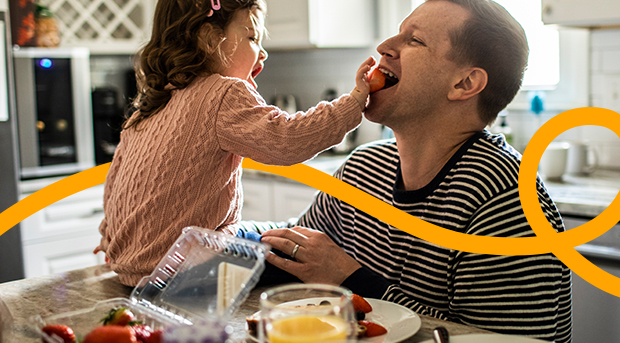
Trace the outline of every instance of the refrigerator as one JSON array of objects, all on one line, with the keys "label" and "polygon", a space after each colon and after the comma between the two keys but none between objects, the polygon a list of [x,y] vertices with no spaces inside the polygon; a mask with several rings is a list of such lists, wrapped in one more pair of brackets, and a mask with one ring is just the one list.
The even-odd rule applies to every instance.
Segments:
[{"label": "refrigerator", "polygon": [[[18,201],[19,165],[17,139],[17,121],[15,107],[15,100],[11,48],[10,28],[8,16],[8,6],[6,2],[0,0],[0,213],[7,209]],[[24,278],[22,247],[19,224],[0,235],[0,283]]]}]

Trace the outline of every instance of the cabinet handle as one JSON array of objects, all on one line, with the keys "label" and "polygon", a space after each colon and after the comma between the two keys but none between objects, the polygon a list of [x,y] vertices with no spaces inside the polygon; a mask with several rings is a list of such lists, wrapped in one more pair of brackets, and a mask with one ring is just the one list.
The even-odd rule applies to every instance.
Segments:
[{"label": "cabinet handle", "polygon": [[91,212],[90,214],[83,216],[83,218],[85,218],[93,216],[104,212],[103,208],[94,208]]},{"label": "cabinet handle", "polygon": [[552,11],[552,6],[548,5],[547,5],[543,7],[542,11],[545,16],[550,16],[552,14],[553,10]]}]

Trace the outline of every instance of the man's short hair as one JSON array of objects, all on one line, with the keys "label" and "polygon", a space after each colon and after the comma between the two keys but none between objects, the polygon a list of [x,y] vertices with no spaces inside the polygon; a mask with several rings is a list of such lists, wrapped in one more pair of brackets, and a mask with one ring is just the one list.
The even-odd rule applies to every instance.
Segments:
[{"label": "man's short hair", "polygon": [[[504,7],[491,0],[442,0],[454,3],[470,11],[470,18],[466,20],[462,26],[450,32],[450,37],[452,48],[448,55],[449,59],[461,65],[469,65],[484,69],[488,75],[488,82],[484,90],[480,93],[478,106],[482,120],[488,124],[492,123],[496,118],[498,113],[506,107],[514,98],[521,86],[528,59],[529,50],[526,36],[522,27],[508,12]],[[439,0],[425,0],[429,1],[441,1]]]}]

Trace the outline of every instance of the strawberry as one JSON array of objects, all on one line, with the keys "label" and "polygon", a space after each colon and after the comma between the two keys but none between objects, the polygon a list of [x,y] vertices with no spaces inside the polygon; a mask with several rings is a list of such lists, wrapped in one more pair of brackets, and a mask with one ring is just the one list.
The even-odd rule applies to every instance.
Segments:
[{"label": "strawberry", "polygon": [[140,322],[136,322],[136,318],[134,314],[128,309],[122,307],[118,307],[111,310],[106,317],[102,319],[103,325],[115,325],[122,326],[138,324]]},{"label": "strawberry", "polygon": [[370,87],[369,93],[372,93],[382,89],[385,85],[385,81],[386,79],[384,74],[378,68],[374,68],[371,72],[368,77],[368,80]]},{"label": "strawberry", "polygon": [[137,340],[140,342],[144,343],[148,342],[149,339],[153,332],[153,330],[147,325],[142,324],[138,324],[138,325],[131,326],[131,328],[134,332]]},{"label": "strawberry", "polygon": [[63,325],[48,325],[44,327],[43,326],[42,331],[44,332],[51,337],[51,336],[55,335],[62,339],[64,343],[75,343],[76,339],[75,335],[73,331],[70,327]]},{"label": "strawberry", "polygon": [[366,337],[370,337],[379,336],[387,333],[387,331],[384,327],[379,324],[366,320],[362,320],[357,323],[365,327],[366,327],[366,331],[365,335]]},{"label": "strawberry", "polygon": [[356,294],[353,294],[352,299],[352,303],[355,311],[361,311],[365,313],[368,313],[372,311],[372,306],[362,297]]},{"label": "strawberry", "polygon": [[136,340],[136,336],[134,332],[131,327],[125,326],[110,325],[106,326],[99,326],[94,329],[85,336],[82,343],[140,343]]},{"label": "strawberry", "polygon": [[163,330],[155,330],[150,336],[144,343],[163,343]]}]

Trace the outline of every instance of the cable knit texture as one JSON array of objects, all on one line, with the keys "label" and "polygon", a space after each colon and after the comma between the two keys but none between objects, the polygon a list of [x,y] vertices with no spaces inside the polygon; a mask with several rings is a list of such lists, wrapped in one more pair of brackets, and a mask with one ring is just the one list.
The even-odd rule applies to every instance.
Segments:
[{"label": "cable knit texture", "polygon": [[100,225],[101,248],[110,259],[111,266],[124,285],[135,286],[142,277],[150,274],[180,234],[184,227],[195,225],[209,229],[225,230],[227,226],[238,222],[243,201],[241,180],[243,156],[264,164],[291,165],[310,159],[320,152],[342,141],[347,132],[358,126],[362,118],[360,106],[352,96],[345,95],[329,103],[323,102],[306,112],[288,113],[267,104],[250,84],[239,79],[212,75],[196,79],[188,88],[174,91],[171,100],[161,112],[141,122],[137,127],[123,131],[106,180],[104,199],[105,218]]}]

